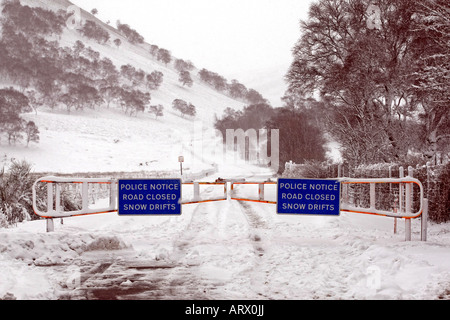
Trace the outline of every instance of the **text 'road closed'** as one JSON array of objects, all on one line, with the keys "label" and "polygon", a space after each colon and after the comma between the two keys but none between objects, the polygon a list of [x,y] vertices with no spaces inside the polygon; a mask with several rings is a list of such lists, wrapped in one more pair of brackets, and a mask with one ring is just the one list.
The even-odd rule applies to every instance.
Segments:
[{"label": "text 'road closed'", "polygon": [[133,179],[122,179],[118,181],[118,215],[177,215],[181,214],[181,179],[147,179],[143,180]]},{"label": "text 'road closed'", "polygon": [[337,180],[321,179],[278,179],[277,209],[277,213],[282,214],[303,214],[326,215],[339,215],[340,193],[340,182]]}]

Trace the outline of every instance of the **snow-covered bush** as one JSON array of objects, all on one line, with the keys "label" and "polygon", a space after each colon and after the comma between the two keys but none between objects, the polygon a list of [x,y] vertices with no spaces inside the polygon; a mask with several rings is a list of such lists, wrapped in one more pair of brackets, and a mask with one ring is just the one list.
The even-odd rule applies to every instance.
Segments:
[{"label": "snow-covered bush", "polygon": [[[33,220],[40,218],[33,213],[33,208],[32,187],[36,178],[31,171],[31,165],[25,161],[12,161],[7,171],[4,166],[0,171],[0,228],[9,227],[25,220]],[[63,188],[61,192],[61,205],[64,211],[80,210],[81,206],[81,195],[75,190]],[[47,187],[45,183],[39,183],[36,187],[37,208],[44,211],[47,209]]]},{"label": "snow-covered bush", "polygon": [[24,161],[20,162],[13,161],[8,172],[3,168],[0,172],[0,226],[4,227],[12,225],[22,221],[31,219],[30,212],[32,212],[32,188],[33,180],[30,175],[31,169],[31,165]]}]

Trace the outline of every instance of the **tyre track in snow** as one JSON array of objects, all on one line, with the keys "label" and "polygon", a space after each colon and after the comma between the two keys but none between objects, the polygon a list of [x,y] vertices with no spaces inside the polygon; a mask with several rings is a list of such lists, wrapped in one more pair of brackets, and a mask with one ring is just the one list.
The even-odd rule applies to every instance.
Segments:
[{"label": "tyre track in snow", "polygon": [[[240,283],[249,285],[245,273],[241,274],[242,264],[252,260],[252,269],[258,269],[259,262],[265,253],[261,231],[267,232],[271,227],[252,208],[249,204],[236,201],[222,201],[192,205],[189,221],[183,229],[177,231],[169,241],[171,248],[160,261],[152,259],[143,260],[136,251],[119,252],[109,251],[105,253],[98,252],[92,256],[81,257],[76,265],[72,265],[79,274],[72,284],[64,277],[60,282],[61,292],[59,299],[87,299],[91,300],[144,299],[162,300],[167,299],[229,299],[233,296],[223,296],[223,286],[230,286],[237,291],[231,274],[244,277]],[[249,286],[254,287],[260,280],[252,276]],[[254,298],[262,295],[258,293],[248,293],[254,289],[246,288],[245,291]],[[230,217],[230,210],[234,212],[234,218],[242,217],[236,221]],[[225,267],[224,262],[232,260],[234,264]],[[146,241],[145,235],[139,235],[139,239]],[[248,259],[250,253],[253,252],[254,258]]]},{"label": "tyre track in snow", "polygon": [[260,229],[268,229],[267,223],[255,212],[249,204],[243,201],[237,201],[239,205],[242,209],[241,211],[247,222],[249,227],[249,238],[252,242],[255,252],[259,256],[263,256],[265,251],[261,243],[262,239],[260,233]]},{"label": "tyre track in snow", "polygon": [[[219,212],[215,203],[201,203],[193,206],[189,221],[183,229],[174,234],[173,239],[168,239],[172,247],[160,261],[150,260],[142,260],[134,250],[116,252],[112,251],[104,252],[97,252],[93,255],[82,256],[75,265],[70,266],[75,272],[74,276],[62,277],[60,283],[61,291],[59,299],[119,300],[134,299],[151,299],[155,300],[174,299],[195,299],[229,298],[214,294],[221,285],[225,285],[228,278],[213,274],[205,267],[204,263],[220,263],[220,256],[232,254],[223,243],[226,232],[225,212]],[[69,266],[60,267],[59,272],[64,273],[62,269]],[[207,249],[206,253],[201,251]]]},{"label": "tyre track in snow", "polygon": [[133,251],[129,252],[109,252],[105,254],[97,253],[93,256],[81,259],[78,264],[79,279],[75,279],[73,284],[62,283],[63,288],[63,292],[60,296],[61,299],[124,300],[131,299],[135,300],[144,299],[160,300],[171,299],[208,299],[208,292],[215,290],[210,284],[197,277],[199,264],[195,259],[196,255],[195,249],[192,245],[200,234],[201,226],[205,226],[205,210],[204,206],[197,205],[193,210],[191,218],[185,229],[174,237],[172,252],[168,252],[162,260],[143,260],[137,257],[137,253]]},{"label": "tyre track in snow", "polygon": [[254,254],[253,265],[251,269],[243,274],[243,276],[249,278],[249,286],[254,296],[253,298],[260,299],[272,299],[273,297],[267,287],[268,283],[267,280],[271,267],[270,265],[271,251],[269,244],[272,240],[273,230],[273,223],[264,219],[255,204],[243,201],[236,201],[241,209],[241,213],[245,218],[248,224],[248,237],[253,247]]}]

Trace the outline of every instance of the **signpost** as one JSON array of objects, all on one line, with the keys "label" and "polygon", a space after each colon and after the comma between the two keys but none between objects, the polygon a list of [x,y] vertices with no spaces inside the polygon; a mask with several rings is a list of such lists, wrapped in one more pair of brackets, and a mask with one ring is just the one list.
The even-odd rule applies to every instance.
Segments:
[{"label": "signpost", "polygon": [[183,175],[182,166],[183,161],[184,163],[184,156],[180,156],[179,155],[178,160],[180,164],[180,170],[181,176]]},{"label": "signpost", "polygon": [[321,179],[278,179],[277,200],[277,214],[301,214],[324,215],[339,215],[340,211],[340,182],[337,180]]},{"label": "signpost", "polygon": [[181,215],[181,188],[182,184],[180,179],[120,179],[118,182],[118,215]]}]

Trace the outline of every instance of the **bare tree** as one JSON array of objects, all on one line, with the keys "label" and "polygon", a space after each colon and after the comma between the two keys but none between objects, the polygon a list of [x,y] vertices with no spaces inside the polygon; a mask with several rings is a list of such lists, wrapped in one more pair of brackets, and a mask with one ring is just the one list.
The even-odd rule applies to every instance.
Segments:
[{"label": "bare tree", "polygon": [[286,77],[289,82],[288,95],[308,96],[319,93],[327,108],[328,128],[344,147],[349,158],[357,162],[364,161],[393,161],[403,159],[408,151],[408,147],[401,143],[406,131],[405,126],[413,107],[414,94],[410,89],[413,81],[408,75],[414,65],[413,51],[411,45],[413,36],[411,32],[416,9],[412,0],[402,0],[398,1],[380,0],[374,8],[369,1],[363,0],[350,1],[346,0],[322,0],[311,5],[308,20],[301,23],[303,34],[294,48],[294,60]]},{"label": "bare tree", "polygon": [[416,102],[422,111],[421,117],[424,131],[424,154],[428,160],[434,160],[438,149],[442,149],[447,146],[450,136],[450,109],[448,105],[450,98],[450,7],[449,1],[439,0],[424,0],[417,4],[416,24],[414,30],[415,39],[413,45],[416,64],[411,76],[414,80],[411,90],[416,98]]}]

